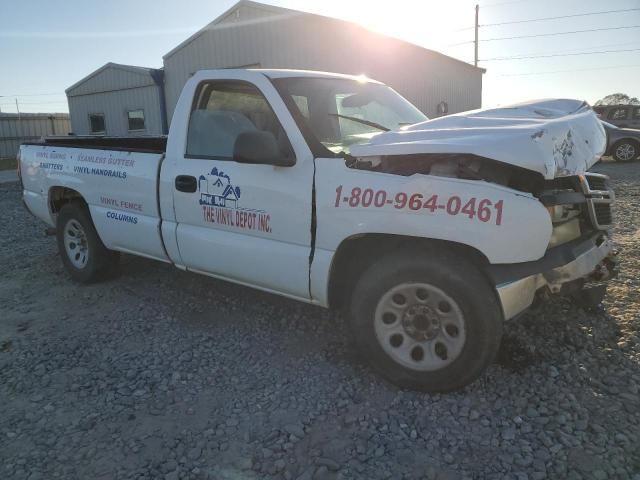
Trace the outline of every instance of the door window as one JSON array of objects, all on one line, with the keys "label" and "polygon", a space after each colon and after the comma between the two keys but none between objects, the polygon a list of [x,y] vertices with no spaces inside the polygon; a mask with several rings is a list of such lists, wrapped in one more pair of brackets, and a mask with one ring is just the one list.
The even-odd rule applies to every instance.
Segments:
[{"label": "door window", "polygon": [[640,120],[640,107],[635,107],[633,111],[633,117],[632,115],[633,120]]},{"label": "door window", "polygon": [[204,82],[197,90],[189,122],[186,153],[186,157],[222,160],[232,160],[235,142],[239,134],[252,130],[270,132],[277,141],[283,156],[288,157],[293,156],[293,151],[286,135],[276,116],[265,98],[255,86],[241,81]]}]

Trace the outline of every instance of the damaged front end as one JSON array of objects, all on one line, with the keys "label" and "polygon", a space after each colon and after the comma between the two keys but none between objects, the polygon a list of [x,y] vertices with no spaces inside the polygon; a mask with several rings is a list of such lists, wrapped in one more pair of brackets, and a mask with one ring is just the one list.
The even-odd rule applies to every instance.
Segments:
[{"label": "damaged front end", "polygon": [[613,207],[615,196],[606,176],[593,173],[565,176],[547,180],[540,174],[515,166],[468,154],[424,154],[404,156],[392,156],[362,159],[351,158],[347,165],[353,168],[400,176],[425,175],[482,181],[504,186],[537,198],[548,211],[552,226],[551,234],[545,255],[537,261],[508,264],[493,264],[488,266],[488,272],[493,280],[502,305],[505,319],[510,319],[521,313],[533,304],[536,296],[551,295],[571,295],[580,299],[582,305],[595,305],[601,302],[606,289],[601,283],[616,275],[616,261],[611,235],[613,224]]},{"label": "damaged front end", "polygon": [[537,196],[549,211],[553,225],[553,231],[548,250],[541,260],[517,264],[489,266],[489,272],[494,281],[503,306],[505,319],[513,318],[531,305],[536,295],[559,294],[571,295],[578,298],[588,307],[600,303],[607,288],[600,283],[617,275],[616,253],[611,237],[611,230],[613,226],[613,205],[615,196],[606,176],[592,173],[588,173],[548,182],[548,187]]},{"label": "damaged front end", "polygon": [[599,119],[585,102],[574,100],[544,100],[524,103],[505,107],[465,112],[430,120],[373,136],[365,143],[351,146],[350,153],[353,157],[362,160],[376,162],[385,158],[414,157],[424,155],[477,157],[537,173],[547,180],[584,173],[599,160],[606,147],[606,133]]},{"label": "damaged front end", "polygon": [[615,195],[606,176],[585,172],[599,160],[605,149],[606,138],[602,125],[587,104],[566,99],[523,104],[499,109],[469,112],[433,120],[398,131],[376,135],[368,143],[353,147],[346,164],[350,168],[403,176],[424,175],[482,181],[506,187],[537,198],[548,211],[552,226],[551,236],[543,257],[534,261],[509,264],[491,264],[488,268],[502,304],[505,319],[513,318],[531,306],[537,294],[565,294],[578,295],[592,303],[599,303],[605,288],[586,289],[616,275],[616,262],[611,235]]}]

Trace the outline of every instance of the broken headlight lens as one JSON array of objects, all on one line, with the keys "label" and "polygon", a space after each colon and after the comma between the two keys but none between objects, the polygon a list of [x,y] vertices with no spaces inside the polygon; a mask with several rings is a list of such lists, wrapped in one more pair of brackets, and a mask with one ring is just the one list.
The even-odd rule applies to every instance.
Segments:
[{"label": "broken headlight lens", "polygon": [[558,205],[554,206],[546,207],[550,215],[553,224],[565,222],[573,218],[580,216],[581,211],[579,206],[569,205]]},{"label": "broken headlight lens", "polygon": [[546,207],[550,215],[553,226],[552,233],[548,248],[558,246],[580,237],[581,236],[580,221],[579,217],[581,213],[580,207],[572,205],[556,205],[558,206]]},{"label": "broken headlight lens", "polygon": [[581,236],[580,223],[578,218],[559,224],[553,226],[551,238],[548,247],[549,248],[555,247],[576,239]]}]

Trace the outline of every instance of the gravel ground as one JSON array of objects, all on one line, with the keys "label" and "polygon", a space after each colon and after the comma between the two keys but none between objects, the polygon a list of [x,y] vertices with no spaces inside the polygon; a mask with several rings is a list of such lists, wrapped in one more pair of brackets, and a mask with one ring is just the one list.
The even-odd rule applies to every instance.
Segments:
[{"label": "gravel ground", "polygon": [[451,479],[640,479],[640,229],[640,163],[606,164],[595,168],[612,176],[618,197],[617,239],[622,274],[610,284],[604,311],[588,312],[564,299],[550,303],[516,321],[508,323],[499,360],[483,378],[461,392],[447,395],[428,395],[395,389],[370,372],[353,354],[343,320],[328,311],[178,270],[170,266],[124,255],[120,275],[97,286],[74,286],[63,270],[53,238],[43,236],[43,225],[22,210],[17,183],[0,184],[0,479],[277,479],[404,478]]},{"label": "gravel ground", "polygon": [[17,175],[15,169],[10,169],[6,170],[0,170],[0,183],[12,182],[16,182],[17,180]]}]

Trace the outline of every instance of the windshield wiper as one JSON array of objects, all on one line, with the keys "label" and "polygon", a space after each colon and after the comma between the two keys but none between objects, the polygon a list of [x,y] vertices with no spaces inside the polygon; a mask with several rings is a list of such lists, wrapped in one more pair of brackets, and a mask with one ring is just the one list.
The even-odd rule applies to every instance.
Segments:
[{"label": "windshield wiper", "polygon": [[369,126],[385,132],[392,130],[384,126],[375,122],[370,121],[362,119],[355,117],[348,116],[336,113],[329,113],[328,115],[350,120],[354,122]]}]

